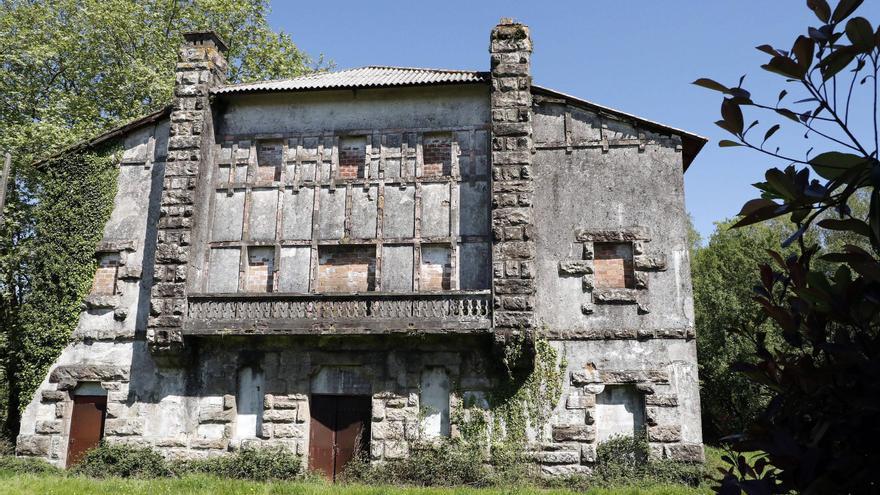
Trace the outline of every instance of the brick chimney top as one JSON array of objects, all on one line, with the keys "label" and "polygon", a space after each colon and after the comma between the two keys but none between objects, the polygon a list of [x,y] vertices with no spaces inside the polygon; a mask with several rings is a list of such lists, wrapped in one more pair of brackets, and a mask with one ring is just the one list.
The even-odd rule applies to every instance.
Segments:
[{"label": "brick chimney top", "polygon": [[216,32],[209,30],[205,31],[195,31],[187,32],[183,34],[184,39],[190,44],[195,45],[208,45],[216,47],[220,52],[225,54],[228,50],[226,43],[220,37]]}]

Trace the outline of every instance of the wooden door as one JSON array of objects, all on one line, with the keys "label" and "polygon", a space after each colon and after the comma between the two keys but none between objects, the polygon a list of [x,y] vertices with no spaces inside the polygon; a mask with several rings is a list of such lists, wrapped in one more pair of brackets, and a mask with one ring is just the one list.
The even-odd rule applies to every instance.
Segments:
[{"label": "wooden door", "polygon": [[370,436],[369,429],[370,425],[371,401],[370,396],[347,396],[313,395],[310,404],[311,417],[310,440],[310,468],[325,475],[329,479],[334,480],[343,470],[346,464],[360,452],[366,451]]},{"label": "wooden door", "polygon": [[106,396],[74,396],[74,401],[71,422],[67,458],[67,467],[71,466],[78,462],[86,451],[98,445],[103,435],[106,406]]}]

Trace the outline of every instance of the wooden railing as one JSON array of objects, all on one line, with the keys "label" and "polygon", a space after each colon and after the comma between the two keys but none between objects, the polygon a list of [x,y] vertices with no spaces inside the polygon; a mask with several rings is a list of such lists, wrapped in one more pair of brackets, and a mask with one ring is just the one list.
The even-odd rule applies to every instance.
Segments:
[{"label": "wooden railing", "polygon": [[285,334],[372,334],[404,332],[425,333],[447,333],[487,331],[491,328],[491,295],[489,291],[446,291],[442,292],[400,293],[375,292],[351,294],[292,294],[278,293],[256,294],[202,294],[189,296],[184,331],[188,335]]}]

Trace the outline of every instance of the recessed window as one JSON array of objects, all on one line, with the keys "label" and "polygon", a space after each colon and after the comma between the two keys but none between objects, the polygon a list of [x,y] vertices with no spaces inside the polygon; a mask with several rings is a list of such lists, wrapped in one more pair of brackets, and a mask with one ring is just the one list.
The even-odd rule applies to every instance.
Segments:
[{"label": "recessed window", "polygon": [[452,140],[450,134],[428,134],[423,139],[423,157],[422,176],[434,176],[451,175],[451,164]]},{"label": "recessed window", "polygon": [[632,385],[609,385],[596,397],[595,420],[599,442],[606,441],[615,436],[633,436],[642,430],[645,425],[644,395]]},{"label": "recessed window", "polygon": [[375,290],[375,270],[376,262],[374,246],[321,246],[319,250],[319,263],[317,277],[317,292],[363,292]]},{"label": "recessed window", "polygon": [[339,146],[339,160],[338,177],[341,179],[355,179],[364,177],[366,154],[366,139],[363,137],[351,137],[340,139]]},{"label": "recessed window", "polygon": [[451,283],[451,274],[452,270],[451,261],[451,251],[448,245],[423,245],[421,249],[421,261],[419,277],[419,286],[422,291],[430,291],[449,290]]},{"label": "recessed window", "polygon": [[635,282],[633,268],[633,255],[631,243],[603,243],[594,243],[594,257],[595,287],[600,288],[635,288]]},{"label": "recessed window", "polygon": [[258,182],[275,181],[280,180],[283,146],[281,141],[268,141],[258,143],[257,156],[257,175],[256,179]]},{"label": "recessed window", "polygon": [[259,293],[268,292],[272,292],[274,284],[274,248],[270,247],[252,247],[248,249],[248,263],[246,275],[245,291]]},{"label": "recessed window", "polygon": [[98,267],[93,282],[91,293],[98,295],[112,295],[116,294],[118,271],[120,259],[119,253],[103,253],[99,256],[98,263]]}]

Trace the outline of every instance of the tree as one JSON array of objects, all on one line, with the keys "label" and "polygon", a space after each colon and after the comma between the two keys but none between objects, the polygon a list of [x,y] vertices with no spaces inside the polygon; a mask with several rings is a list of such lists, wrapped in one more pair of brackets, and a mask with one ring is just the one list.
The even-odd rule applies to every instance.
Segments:
[{"label": "tree", "polygon": [[738,361],[756,362],[749,352],[751,345],[745,335],[758,331],[772,334],[776,333],[774,325],[768,321],[753,298],[754,279],[758,274],[758,264],[771,261],[767,251],[774,248],[787,236],[784,225],[780,222],[751,226],[740,229],[730,229],[735,219],[718,223],[706,246],[696,250],[692,257],[692,266],[702,413],[704,437],[716,441],[723,436],[742,430],[757,417],[769,400],[769,389],[731,371],[731,364]]},{"label": "tree", "polygon": [[[61,283],[48,272],[57,261],[39,257],[47,239],[37,238],[49,229],[36,223],[50,208],[39,209],[41,199],[56,191],[58,177],[35,170],[30,166],[37,159],[170,103],[177,53],[184,31],[215,29],[229,46],[229,83],[296,76],[326,67],[321,59],[313,60],[297,48],[289,34],[273,31],[266,22],[269,8],[266,0],[4,0],[0,12],[0,129],[0,150],[12,152],[14,174],[0,231],[0,376],[4,376],[10,394],[5,433],[15,435],[21,406],[29,400],[35,382],[65,344],[76,318],[58,317],[65,325],[23,323],[23,314],[40,310],[29,306],[65,301],[63,307],[78,314],[77,304],[68,304],[86,282]],[[81,242],[96,233],[71,230],[68,237],[52,239],[58,246],[71,247],[67,261],[80,260]],[[24,343],[43,343],[34,362],[21,363]],[[90,205],[95,198],[81,196],[75,206]],[[33,286],[43,293],[31,298]],[[54,290],[58,293],[48,298],[42,296]],[[51,307],[44,314],[50,314],[58,308]],[[88,191],[70,191],[77,195]]]},{"label": "tree", "polygon": [[[718,143],[722,146],[744,146],[784,165],[767,169],[765,182],[755,184],[762,196],[745,203],[735,228],[776,219],[790,222],[793,232],[781,245],[796,247],[794,256],[771,250],[772,263],[761,263],[754,298],[766,316],[779,327],[786,346],[774,346],[759,328],[749,333],[754,361],[734,365],[752,381],[770,389],[773,396],[764,410],[743,433],[732,438],[734,452],[760,451],[753,460],[737,454],[717,491],[724,494],[815,493],[877,493],[880,432],[880,278],[880,166],[878,159],[878,67],[880,63],[880,35],[866,18],[852,17],[862,0],[841,0],[833,9],[823,0],[806,0],[820,24],[798,37],[789,51],[762,44],[757,48],[771,57],[762,68],[784,78],[786,85],[773,105],[754,100],[742,82],[731,88],[710,79],[698,79],[695,84],[724,93],[718,125],[735,138]],[[743,110],[784,118],[787,125],[805,129],[809,149],[803,155],[766,147],[782,124],[774,123],[758,136],[749,132],[759,126],[757,119],[747,126]],[[814,240],[829,230],[860,238],[863,242],[824,249]],[[861,196],[870,197],[868,209],[862,213],[851,205]],[[789,92],[800,93],[794,103],[782,104]]]}]

